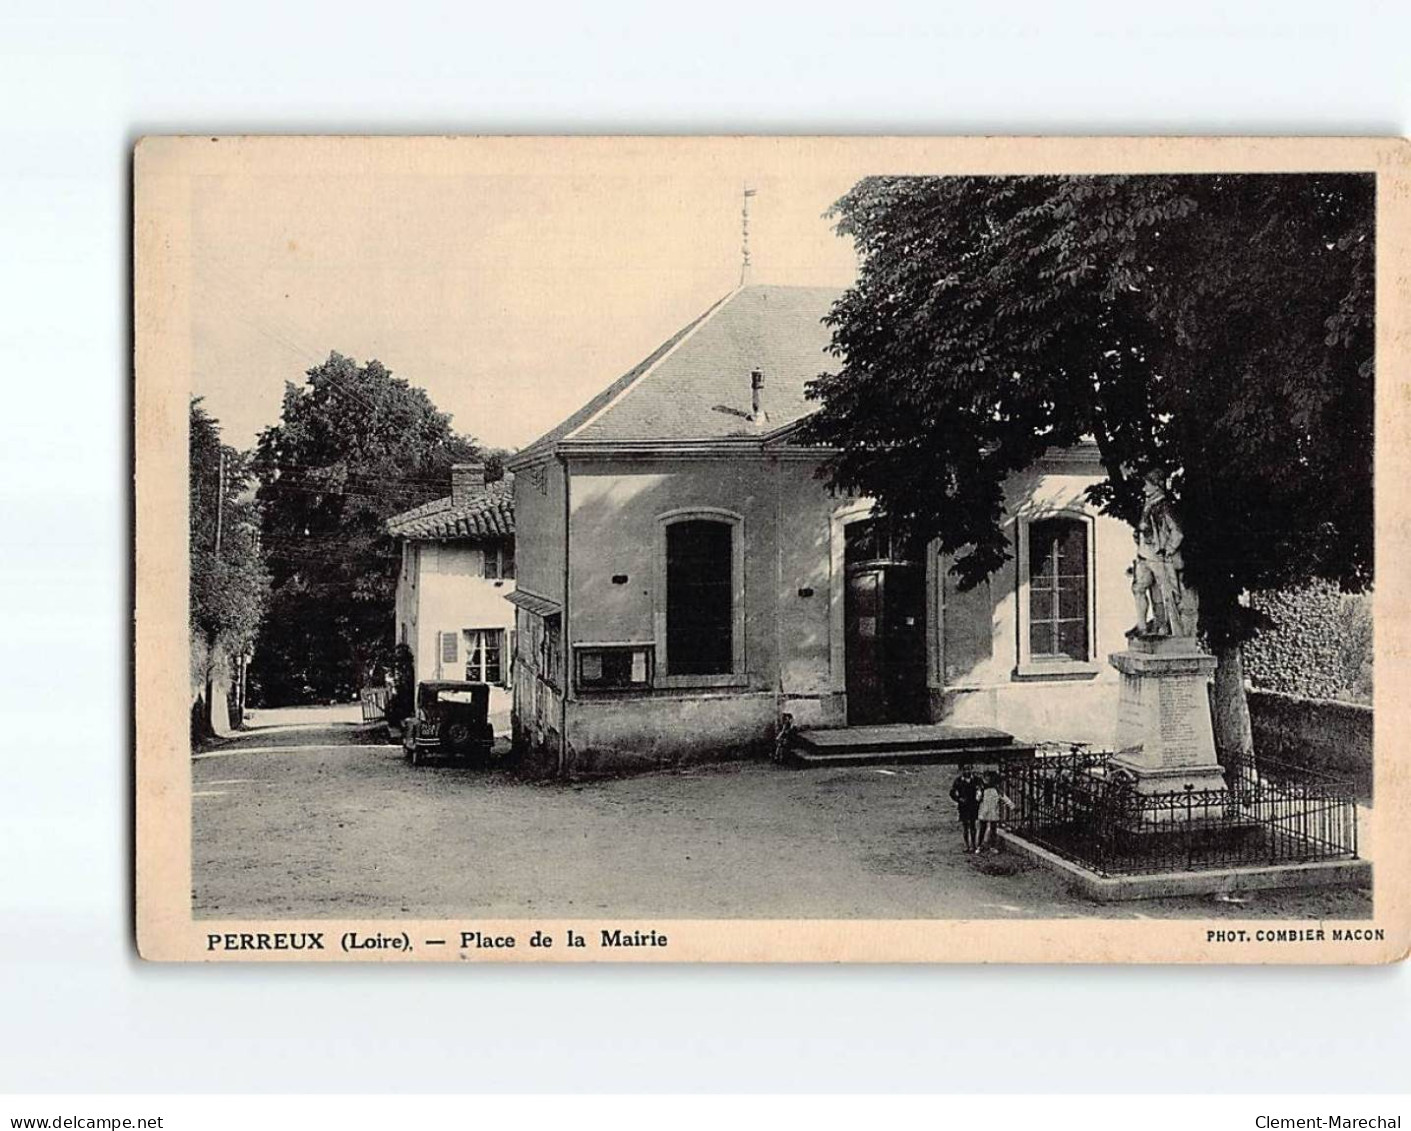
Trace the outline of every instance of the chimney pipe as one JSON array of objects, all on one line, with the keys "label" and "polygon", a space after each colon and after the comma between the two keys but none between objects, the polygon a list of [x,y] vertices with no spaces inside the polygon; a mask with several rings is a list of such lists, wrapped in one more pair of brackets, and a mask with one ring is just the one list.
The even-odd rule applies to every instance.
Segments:
[{"label": "chimney pipe", "polygon": [[756,369],[751,372],[751,420],[756,422],[767,421],[767,416],[762,409],[762,393],[764,385],[764,376],[761,370]]},{"label": "chimney pipe", "polygon": [[451,469],[452,497],[453,506],[462,506],[485,492],[485,464],[481,462],[454,464]]}]

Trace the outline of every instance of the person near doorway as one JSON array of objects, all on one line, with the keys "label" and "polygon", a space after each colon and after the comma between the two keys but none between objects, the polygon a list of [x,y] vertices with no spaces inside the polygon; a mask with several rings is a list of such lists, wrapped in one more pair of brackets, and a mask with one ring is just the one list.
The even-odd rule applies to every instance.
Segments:
[{"label": "person near doorway", "polygon": [[984,776],[978,811],[979,831],[979,847],[976,852],[997,852],[997,824],[1002,819],[1004,810],[1014,808],[1014,803],[1001,791],[999,774],[995,771],[988,771]]},{"label": "person near doorway", "polygon": [[983,782],[979,774],[969,765],[962,765],[950,789],[949,796],[956,805],[962,829],[965,853],[978,852],[979,846],[977,826]]}]

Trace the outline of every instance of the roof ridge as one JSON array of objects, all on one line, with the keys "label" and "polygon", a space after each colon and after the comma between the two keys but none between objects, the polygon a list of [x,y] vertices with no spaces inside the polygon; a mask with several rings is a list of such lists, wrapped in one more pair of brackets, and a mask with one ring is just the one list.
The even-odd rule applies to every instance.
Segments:
[{"label": "roof ridge", "polygon": [[737,286],[723,296],[661,344],[641,361],[622,374],[578,409],[524,447],[507,461],[507,465],[524,465],[534,456],[582,428],[619,400],[619,395],[637,383],[702,324],[730,300],[750,287]]},{"label": "roof ridge", "polygon": [[748,289],[744,284],[734,288],[700,315],[686,328],[677,335],[668,348],[659,352],[636,376],[597,410],[560,438],[566,440],[574,438],[577,433],[590,426],[621,402],[635,388],[639,387],[668,359],[731,302]]}]

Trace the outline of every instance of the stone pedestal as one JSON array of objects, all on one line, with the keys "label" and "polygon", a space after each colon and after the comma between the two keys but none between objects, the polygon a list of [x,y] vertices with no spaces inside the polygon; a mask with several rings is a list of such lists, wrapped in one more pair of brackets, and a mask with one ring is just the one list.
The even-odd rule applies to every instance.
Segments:
[{"label": "stone pedestal", "polygon": [[1207,687],[1217,663],[1190,638],[1135,636],[1126,651],[1110,655],[1109,661],[1122,675],[1115,754],[1110,764],[1133,775],[1138,792],[1148,794],[1227,789],[1216,755]]}]

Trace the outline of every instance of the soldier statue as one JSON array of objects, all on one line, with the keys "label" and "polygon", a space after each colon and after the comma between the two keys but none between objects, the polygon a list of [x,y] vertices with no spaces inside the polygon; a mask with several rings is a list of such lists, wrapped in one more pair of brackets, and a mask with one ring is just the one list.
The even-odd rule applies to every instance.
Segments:
[{"label": "soldier statue", "polygon": [[1165,477],[1160,470],[1152,469],[1146,473],[1143,484],[1144,502],[1141,517],[1135,532],[1136,557],[1130,570],[1137,620],[1128,636],[1162,636],[1195,637],[1197,628],[1197,606],[1195,593],[1185,586],[1183,579],[1184,562],[1181,552],[1183,533],[1167,493]]}]

